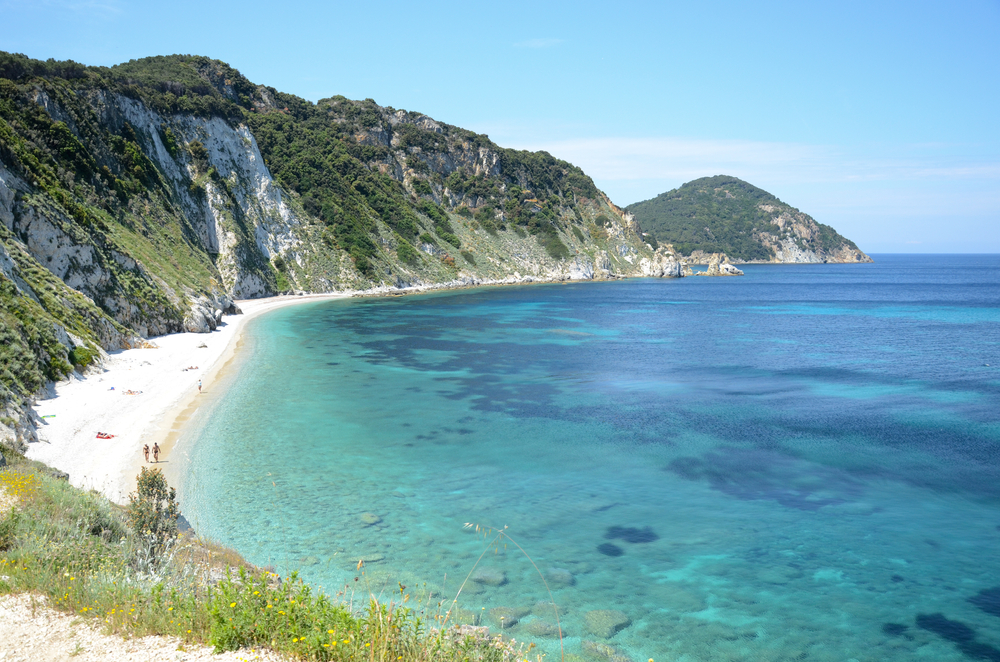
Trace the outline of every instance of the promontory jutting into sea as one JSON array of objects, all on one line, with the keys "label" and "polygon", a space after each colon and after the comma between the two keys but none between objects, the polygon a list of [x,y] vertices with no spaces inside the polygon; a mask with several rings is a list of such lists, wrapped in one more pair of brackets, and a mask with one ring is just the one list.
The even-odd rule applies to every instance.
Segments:
[{"label": "promontory jutting into sea", "polygon": [[[0,467],[32,490],[0,486],[0,592],[33,592],[85,620],[108,585],[134,587],[139,613],[191,608],[190,625],[177,614],[110,625],[115,632],[170,634],[225,650],[258,645],[311,659],[360,659],[382,645],[363,615],[414,607],[413,647],[431,641],[427,622],[448,632],[441,659],[484,659],[498,645],[505,659],[668,660],[1000,660],[1000,426],[996,353],[1000,303],[1000,260],[995,255],[869,256],[849,238],[751,183],[727,174],[699,178],[643,202],[619,207],[579,168],[548,153],[505,149],[484,136],[415,112],[337,96],[314,103],[252,82],[224,62],[196,56],[153,57],[97,68],[0,52]],[[59,528],[64,553],[35,547],[52,496],[96,500],[94,522]],[[325,606],[290,606],[299,579],[342,605],[335,626]],[[183,535],[166,484],[143,512],[140,473],[179,488]],[[241,557],[244,576],[233,585],[210,559]],[[122,553],[140,548],[112,571],[83,559]],[[124,515],[99,495],[130,505]],[[221,556],[207,541],[236,551]]]}]

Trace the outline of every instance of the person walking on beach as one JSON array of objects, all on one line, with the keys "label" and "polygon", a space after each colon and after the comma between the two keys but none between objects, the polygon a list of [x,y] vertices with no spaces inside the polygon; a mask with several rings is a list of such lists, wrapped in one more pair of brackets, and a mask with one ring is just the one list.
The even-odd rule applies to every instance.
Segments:
[{"label": "person walking on beach", "polygon": [[148,464],[149,460],[150,449],[148,444],[145,444],[143,448],[144,458],[145,456],[145,460]]},{"label": "person walking on beach", "polygon": [[198,383],[198,392],[201,393],[202,391],[202,382],[199,378]]},{"label": "person walking on beach", "polygon": [[154,443],[152,451],[153,451],[154,460],[157,464],[158,462],[158,458],[160,450],[160,449],[157,443]]}]

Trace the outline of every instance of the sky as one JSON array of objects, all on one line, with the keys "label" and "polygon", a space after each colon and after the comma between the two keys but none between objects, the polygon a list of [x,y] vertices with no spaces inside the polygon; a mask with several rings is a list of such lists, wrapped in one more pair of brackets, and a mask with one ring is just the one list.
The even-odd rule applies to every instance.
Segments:
[{"label": "sky", "polygon": [[812,3],[808,2],[520,2],[323,2],[71,0],[0,0],[0,50],[108,66],[137,58],[178,53],[206,55],[229,63],[251,80],[313,101],[338,94],[423,113],[441,121],[483,133],[504,147],[545,151],[580,166],[620,206],[647,199],[698,177],[725,174],[744,179],[838,230],[869,253],[1000,252],[1000,0]]}]

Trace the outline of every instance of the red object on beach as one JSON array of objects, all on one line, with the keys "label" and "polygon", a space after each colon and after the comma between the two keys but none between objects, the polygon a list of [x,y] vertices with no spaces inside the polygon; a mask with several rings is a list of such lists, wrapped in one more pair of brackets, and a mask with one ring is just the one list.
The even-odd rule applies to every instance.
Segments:
[{"label": "red object on beach", "polygon": [[116,435],[109,434],[100,432],[98,432],[96,436],[97,438],[102,439],[110,439],[115,437]]}]

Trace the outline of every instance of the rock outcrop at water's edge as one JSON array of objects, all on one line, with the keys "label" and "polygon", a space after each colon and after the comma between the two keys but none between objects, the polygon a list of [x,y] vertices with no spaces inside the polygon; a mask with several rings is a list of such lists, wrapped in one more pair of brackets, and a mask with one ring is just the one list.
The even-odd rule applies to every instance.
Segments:
[{"label": "rock outcrop at water's edge", "polygon": [[707,267],[705,271],[694,272],[694,275],[701,276],[739,276],[744,275],[743,271],[730,264],[725,254],[713,254],[709,256]]}]

